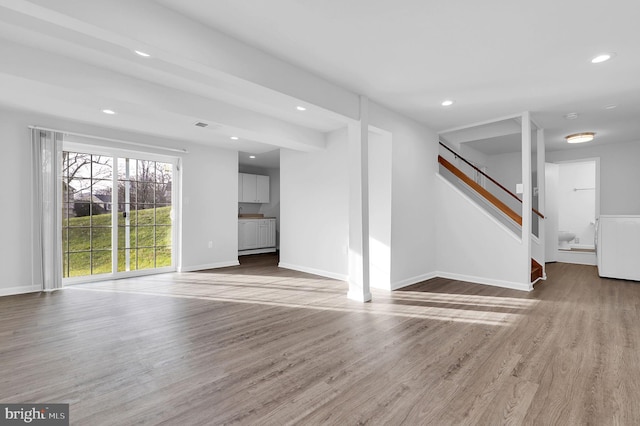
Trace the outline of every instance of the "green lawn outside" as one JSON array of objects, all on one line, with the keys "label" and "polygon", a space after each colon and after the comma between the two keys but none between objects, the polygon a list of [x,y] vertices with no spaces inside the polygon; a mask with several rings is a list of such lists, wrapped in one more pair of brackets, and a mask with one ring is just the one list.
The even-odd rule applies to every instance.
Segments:
[{"label": "green lawn outside", "polygon": [[[111,213],[98,215],[63,219],[63,277],[85,276],[93,274],[110,273],[112,260],[111,248]],[[166,206],[131,212],[130,225],[130,270],[147,269],[171,265],[171,221],[170,216],[171,206]],[[122,213],[118,213],[118,272],[125,271],[125,223]],[[91,266],[93,262],[93,273]]]}]

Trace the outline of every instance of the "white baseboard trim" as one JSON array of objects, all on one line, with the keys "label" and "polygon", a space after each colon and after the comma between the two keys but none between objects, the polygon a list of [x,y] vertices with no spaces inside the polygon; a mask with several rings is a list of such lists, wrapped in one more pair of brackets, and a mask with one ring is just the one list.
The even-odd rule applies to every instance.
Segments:
[{"label": "white baseboard trim", "polygon": [[429,272],[418,276],[412,277],[395,282],[391,283],[391,290],[397,290],[404,287],[422,282],[437,277],[437,273],[433,272]]},{"label": "white baseboard trim", "polygon": [[321,276],[341,281],[348,281],[348,275],[335,273],[327,271],[296,265],[291,264],[283,262],[279,262],[278,267],[284,268],[307,273]]},{"label": "white baseboard trim", "polygon": [[558,253],[556,258],[557,262],[563,263],[567,263],[585,265],[589,265],[593,266],[597,265],[597,258],[595,252],[575,252],[558,250]]},{"label": "white baseboard trim", "polygon": [[31,285],[27,286],[21,286],[6,288],[0,288],[0,297],[5,296],[32,293],[36,292],[40,292],[41,290],[40,286],[34,286]]},{"label": "white baseboard trim", "polygon": [[539,282],[541,281],[545,281],[547,278],[545,274],[543,277],[537,278],[533,283],[532,281],[532,286],[533,286]]},{"label": "white baseboard trim", "polygon": [[499,287],[529,292],[533,290],[533,286],[530,284],[522,284],[522,283],[506,281],[466,275],[439,271],[436,274],[438,277],[479,284],[489,285]]},{"label": "white baseboard trim", "polygon": [[268,248],[264,248],[256,249],[244,250],[238,251],[238,256],[267,253],[276,252],[276,248],[275,247],[272,247]]},{"label": "white baseboard trim", "polygon": [[214,269],[233,266],[239,266],[239,261],[235,261],[230,261],[207,264],[191,266],[182,267],[178,269],[178,272],[191,272],[205,270],[210,269]]}]

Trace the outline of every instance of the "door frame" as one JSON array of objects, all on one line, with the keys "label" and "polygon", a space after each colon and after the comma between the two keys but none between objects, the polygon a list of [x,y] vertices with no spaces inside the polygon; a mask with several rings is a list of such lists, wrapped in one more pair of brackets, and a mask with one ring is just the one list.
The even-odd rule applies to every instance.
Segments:
[{"label": "door frame", "polygon": [[[172,265],[166,267],[120,272],[112,267],[112,273],[62,278],[63,286],[123,278],[157,274],[177,271],[181,262],[181,179],[182,161],[181,157],[159,154],[152,152],[115,148],[104,145],[96,145],[90,137],[72,135],[73,141],[64,140],[62,150],[105,156],[113,158],[112,188],[117,188],[117,158],[143,159],[147,161],[155,161],[173,164],[171,205],[172,227],[171,233],[172,239],[171,249],[172,253]],[[118,202],[118,190],[112,190],[112,212],[116,212],[112,216],[112,265],[117,266],[118,234],[117,210]],[[58,209],[62,208],[61,204]]]}]

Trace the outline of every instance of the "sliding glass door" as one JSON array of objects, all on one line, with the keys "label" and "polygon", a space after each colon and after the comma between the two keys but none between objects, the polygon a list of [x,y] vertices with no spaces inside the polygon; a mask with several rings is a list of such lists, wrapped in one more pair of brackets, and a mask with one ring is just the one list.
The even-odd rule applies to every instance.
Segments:
[{"label": "sliding glass door", "polygon": [[105,278],[109,275],[120,276],[132,275],[139,271],[156,272],[174,269],[173,185],[176,162],[145,158],[139,158],[67,150],[63,152],[62,201],[62,241],[63,279],[78,277],[100,276]]},{"label": "sliding glass door", "polygon": [[172,266],[172,200],[173,164],[160,162],[126,158],[118,158],[118,198],[119,202],[118,215],[118,271],[128,271]]}]

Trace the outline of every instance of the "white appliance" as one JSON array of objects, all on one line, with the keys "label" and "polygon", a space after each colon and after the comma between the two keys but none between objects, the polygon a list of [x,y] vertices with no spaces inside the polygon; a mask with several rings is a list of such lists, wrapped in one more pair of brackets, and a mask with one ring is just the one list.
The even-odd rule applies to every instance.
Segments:
[{"label": "white appliance", "polygon": [[596,239],[595,243],[596,249],[598,272],[601,277],[605,277],[640,281],[640,216],[601,215],[597,222]]}]

